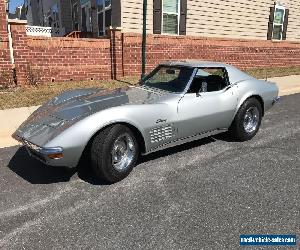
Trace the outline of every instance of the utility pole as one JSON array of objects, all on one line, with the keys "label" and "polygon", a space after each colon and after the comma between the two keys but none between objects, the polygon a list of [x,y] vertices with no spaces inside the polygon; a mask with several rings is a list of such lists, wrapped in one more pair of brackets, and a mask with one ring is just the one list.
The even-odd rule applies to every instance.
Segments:
[{"label": "utility pole", "polygon": [[146,34],[147,36],[146,30],[147,24],[146,20],[147,14],[147,0],[143,0],[143,27],[142,44],[142,71],[141,78],[142,80],[145,76],[146,60]]}]

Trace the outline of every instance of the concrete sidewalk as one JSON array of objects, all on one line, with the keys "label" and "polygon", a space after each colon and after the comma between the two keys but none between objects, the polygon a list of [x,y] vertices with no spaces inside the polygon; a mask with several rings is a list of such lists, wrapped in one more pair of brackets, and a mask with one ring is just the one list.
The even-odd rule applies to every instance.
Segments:
[{"label": "concrete sidewalk", "polygon": [[24,121],[28,118],[30,114],[36,110],[39,106],[34,106],[30,107],[26,107],[3,110],[0,110],[0,148],[14,146],[18,144],[18,142],[11,137],[11,135],[19,126]]},{"label": "concrete sidewalk", "polygon": [[[19,108],[4,110],[0,110],[0,148],[13,146],[19,143],[12,138],[11,139],[11,135],[23,121],[27,119],[27,118],[32,112],[38,108],[38,106],[34,106],[32,107],[27,107]],[[292,76],[269,78],[268,77],[268,81],[276,82],[279,88],[279,95],[281,96],[288,95],[296,93],[300,93],[300,75],[292,75]]]},{"label": "concrete sidewalk", "polygon": [[276,82],[279,88],[279,96],[292,95],[290,94],[300,93],[300,75],[290,75],[292,76],[280,77],[268,78],[267,80],[272,82]]}]

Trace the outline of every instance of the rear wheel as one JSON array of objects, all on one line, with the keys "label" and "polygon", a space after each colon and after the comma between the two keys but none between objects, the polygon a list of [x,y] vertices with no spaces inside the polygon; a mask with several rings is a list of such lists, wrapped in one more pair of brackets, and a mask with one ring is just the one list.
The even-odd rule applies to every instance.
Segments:
[{"label": "rear wheel", "polygon": [[92,167],[94,171],[98,177],[111,183],[117,182],[127,177],[132,170],[135,165],[138,158],[139,152],[139,147],[136,139],[134,135],[131,130],[127,127],[121,124],[117,124],[106,128],[97,135],[94,139],[92,143],[91,150],[91,159]]},{"label": "rear wheel", "polygon": [[232,135],[234,139],[241,141],[246,141],[251,139],[255,136],[259,129],[261,123],[262,115],[262,107],[260,102],[255,98],[248,98],[242,105],[238,111],[232,124],[229,130],[230,134]]}]

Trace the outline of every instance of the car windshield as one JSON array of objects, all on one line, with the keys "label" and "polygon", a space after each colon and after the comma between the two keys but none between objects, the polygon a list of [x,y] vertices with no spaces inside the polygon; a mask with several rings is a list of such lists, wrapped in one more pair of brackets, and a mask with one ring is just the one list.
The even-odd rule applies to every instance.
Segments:
[{"label": "car windshield", "polygon": [[142,81],[141,84],[142,86],[149,87],[165,91],[176,93],[182,93],[186,87],[192,75],[194,68],[184,67],[163,66],[159,66]]}]

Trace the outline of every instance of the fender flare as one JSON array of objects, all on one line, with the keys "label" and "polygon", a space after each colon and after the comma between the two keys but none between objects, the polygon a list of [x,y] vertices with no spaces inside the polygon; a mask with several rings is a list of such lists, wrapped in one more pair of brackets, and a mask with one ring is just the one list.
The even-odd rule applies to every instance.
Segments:
[{"label": "fender flare", "polygon": [[141,147],[141,151],[145,152],[146,148],[145,136],[144,134],[139,126],[131,121],[120,119],[116,120],[112,120],[108,122],[103,124],[97,131],[95,131],[89,139],[85,147],[86,148],[95,136],[101,131],[109,126],[112,126],[117,124],[121,124],[126,126],[133,130],[132,132],[137,136],[136,140],[137,139],[139,144]]},{"label": "fender flare", "polygon": [[254,93],[249,93],[245,95],[239,100],[238,99],[238,103],[236,111],[235,110],[234,117],[235,117],[238,111],[242,105],[247,99],[251,98],[255,98],[261,103],[262,109],[262,116],[264,116],[264,101],[260,94]]}]

